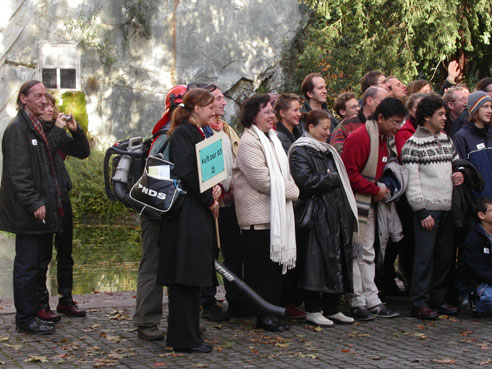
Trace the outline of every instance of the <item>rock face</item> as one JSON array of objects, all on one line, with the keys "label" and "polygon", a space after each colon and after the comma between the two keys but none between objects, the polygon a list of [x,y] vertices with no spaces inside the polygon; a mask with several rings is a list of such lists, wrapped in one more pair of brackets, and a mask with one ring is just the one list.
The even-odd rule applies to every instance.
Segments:
[{"label": "rock face", "polygon": [[[0,135],[14,114],[16,94],[22,82],[29,79],[41,79],[42,58],[39,51],[40,42],[76,41],[79,45],[76,49],[78,53],[77,72],[80,89],[86,94],[89,119],[89,129],[102,147],[115,140],[137,135],[147,135],[162,114],[166,90],[176,84],[184,84],[196,80],[214,83],[221,87],[228,99],[226,119],[231,119],[238,109],[238,105],[262,84],[272,91],[277,91],[282,87],[283,73],[280,63],[284,50],[290,46],[296,34],[306,21],[301,12],[297,0],[204,0],[152,0],[140,1],[148,6],[142,12],[144,21],[135,20],[124,6],[124,0],[81,0],[39,1],[3,0],[2,5],[4,15],[0,16],[0,79],[3,88],[0,92]],[[66,23],[71,19],[76,26],[70,33]],[[143,26],[150,26],[150,37],[144,37]],[[109,55],[112,63],[102,63]],[[80,46],[82,39],[87,45]]]}]

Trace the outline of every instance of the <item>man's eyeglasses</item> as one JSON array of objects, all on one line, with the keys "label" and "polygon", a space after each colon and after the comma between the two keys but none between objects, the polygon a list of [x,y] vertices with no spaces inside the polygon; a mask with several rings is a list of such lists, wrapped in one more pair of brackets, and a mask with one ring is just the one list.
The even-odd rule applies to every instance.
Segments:
[{"label": "man's eyeglasses", "polygon": [[404,121],[398,122],[394,120],[391,118],[386,118],[389,120],[397,127],[401,127],[404,123]]}]

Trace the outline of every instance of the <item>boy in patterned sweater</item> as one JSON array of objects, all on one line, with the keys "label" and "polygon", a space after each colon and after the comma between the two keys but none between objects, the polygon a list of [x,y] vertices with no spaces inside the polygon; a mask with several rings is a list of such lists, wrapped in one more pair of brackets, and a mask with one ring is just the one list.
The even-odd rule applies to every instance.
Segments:
[{"label": "boy in patterned sweater", "polygon": [[440,314],[456,314],[459,309],[446,303],[447,279],[453,260],[455,250],[454,243],[454,228],[451,210],[452,187],[462,185],[464,179],[463,174],[459,172],[452,173],[452,162],[458,158],[453,142],[443,131],[446,118],[445,104],[440,96],[432,94],[423,98],[418,105],[416,113],[416,118],[419,125],[414,135],[407,141],[402,150],[402,164],[408,168],[410,173],[409,182],[406,193],[408,201],[414,213],[415,245],[415,254],[410,295],[413,307],[412,315],[421,319],[434,319]]}]

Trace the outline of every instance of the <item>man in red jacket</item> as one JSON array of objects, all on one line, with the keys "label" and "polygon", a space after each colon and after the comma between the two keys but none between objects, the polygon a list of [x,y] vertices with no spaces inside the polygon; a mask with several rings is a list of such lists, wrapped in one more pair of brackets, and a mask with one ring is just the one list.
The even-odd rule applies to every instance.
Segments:
[{"label": "man in red jacket", "polygon": [[376,316],[388,318],[399,316],[399,313],[389,310],[381,301],[378,296],[378,289],[375,283],[375,252],[374,243],[376,234],[374,204],[378,201],[383,201],[387,198],[389,190],[378,186],[376,182],[382,175],[385,164],[391,159],[396,158],[396,153],[390,150],[390,142],[402,124],[407,111],[402,102],[396,98],[388,97],[381,102],[365,124],[354,131],[346,139],[342,156],[351,184],[352,189],[356,196],[359,215],[359,229],[353,238],[353,276],[354,292],[349,301],[354,317],[359,320],[372,320]]}]

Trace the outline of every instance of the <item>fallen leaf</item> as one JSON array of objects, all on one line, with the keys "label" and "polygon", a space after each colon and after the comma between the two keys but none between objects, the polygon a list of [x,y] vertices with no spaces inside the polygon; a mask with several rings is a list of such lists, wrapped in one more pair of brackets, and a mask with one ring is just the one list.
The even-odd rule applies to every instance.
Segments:
[{"label": "fallen leaf", "polygon": [[420,329],[426,329],[426,326],[422,324],[420,325],[418,325],[417,328]]},{"label": "fallen leaf", "polygon": [[162,362],[156,362],[151,366],[156,367],[167,367],[167,364],[166,364]]},{"label": "fallen leaf", "polygon": [[276,343],[275,346],[283,348],[287,347],[291,345],[291,343]]},{"label": "fallen leaf", "polygon": [[467,336],[473,334],[473,331],[463,331],[465,332],[461,332],[460,335],[463,336]]},{"label": "fallen leaf", "polygon": [[13,348],[15,350],[19,350],[23,348],[23,345],[19,345],[7,344],[3,344],[3,346],[9,348]]},{"label": "fallen leaf", "polygon": [[374,356],[370,358],[373,360],[380,360],[383,358],[380,356]]},{"label": "fallen leaf", "polygon": [[342,349],[341,352],[348,353],[352,352],[348,349]]},{"label": "fallen leaf", "polygon": [[192,365],[194,366],[192,367],[202,368],[206,368],[210,365],[201,363],[197,363]]},{"label": "fallen leaf", "polygon": [[481,361],[479,365],[486,365],[492,363],[492,359],[488,359],[488,360],[482,362]]},{"label": "fallen leaf", "polygon": [[320,326],[305,325],[304,327],[308,329],[316,332],[320,332],[323,331],[323,328]]},{"label": "fallen leaf", "polygon": [[39,362],[43,363],[48,362],[48,360],[46,356],[39,356],[31,355],[26,359],[23,361],[28,362]]},{"label": "fallen leaf", "polygon": [[6,366],[6,362],[4,361],[0,361],[0,365],[4,366],[5,364]]},{"label": "fallen leaf", "polygon": [[169,353],[160,354],[157,356],[162,357],[183,357],[186,355],[182,353],[169,352]]},{"label": "fallen leaf", "polygon": [[109,359],[103,358],[97,358],[95,359],[96,363],[92,365],[94,367],[113,366],[117,364],[119,362],[116,360]]},{"label": "fallen leaf", "polygon": [[0,342],[4,341],[8,341],[9,337],[10,336],[0,336]]},{"label": "fallen leaf", "polygon": [[431,362],[443,364],[454,364],[457,362],[453,359],[434,359],[432,360],[431,361]]}]

